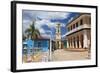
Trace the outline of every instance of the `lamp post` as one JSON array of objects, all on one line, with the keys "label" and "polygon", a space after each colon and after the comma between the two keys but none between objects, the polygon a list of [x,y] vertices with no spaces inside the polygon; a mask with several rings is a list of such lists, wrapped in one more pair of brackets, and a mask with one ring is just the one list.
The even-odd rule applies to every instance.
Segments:
[{"label": "lamp post", "polygon": [[50,33],[50,44],[49,55],[49,61],[52,61],[52,31],[46,31]]},{"label": "lamp post", "polygon": [[51,31],[50,42],[50,51],[49,49],[50,53],[50,62],[52,59],[52,42],[51,44],[52,40],[51,41],[52,37],[52,33]]}]

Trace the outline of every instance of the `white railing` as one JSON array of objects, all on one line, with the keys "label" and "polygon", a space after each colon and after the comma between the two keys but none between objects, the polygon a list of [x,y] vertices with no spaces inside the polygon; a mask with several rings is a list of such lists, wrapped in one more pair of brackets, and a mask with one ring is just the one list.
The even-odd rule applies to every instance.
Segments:
[{"label": "white railing", "polygon": [[83,29],[87,28],[91,28],[91,26],[87,24],[83,24],[85,25],[82,25],[66,33],[66,35],[68,35],[75,32],[80,30]]}]

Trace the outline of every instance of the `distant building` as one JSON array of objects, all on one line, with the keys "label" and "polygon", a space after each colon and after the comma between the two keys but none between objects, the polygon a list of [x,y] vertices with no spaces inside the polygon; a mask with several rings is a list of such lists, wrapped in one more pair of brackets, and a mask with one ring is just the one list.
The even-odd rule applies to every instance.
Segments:
[{"label": "distant building", "polygon": [[[29,42],[31,43],[29,43],[32,48],[29,49],[32,50],[35,52],[36,51],[40,51],[38,50],[45,52],[43,51],[48,51],[50,47],[50,39],[35,39],[31,41],[34,43]],[[23,54],[26,54],[27,52],[28,46],[28,42],[24,41],[23,42]],[[33,45],[33,46],[32,47],[32,45]]]},{"label": "distant building", "polygon": [[35,39],[34,42],[34,48],[36,49],[40,49],[44,52],[48,51],[50,47],[50,40],[48,39]]},{"label": "distant building", "polygon": [[68,32],[66,34],[67,44],[67,48],[71,49],[75,48],[76,49],[90,49],[91,43],[91,14],[81,14],[81,15],[72,20],[66,27],[68,30]]},{"label": "distant building", "polygon": [[57,24],[56,29],[56,34],[55,41],[56,49],[61,49],[61,28],[60,24]]}]

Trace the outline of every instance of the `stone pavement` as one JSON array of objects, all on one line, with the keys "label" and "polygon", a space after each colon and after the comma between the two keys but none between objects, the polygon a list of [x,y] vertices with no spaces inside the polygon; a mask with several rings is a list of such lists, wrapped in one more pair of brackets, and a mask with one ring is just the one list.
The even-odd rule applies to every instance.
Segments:
[{"label": "stone pavement", "polygon": [[55,61],[61,61],[74,60],[83,60],[91,58],[89,56],[89,55],[88,51],[82,51],[84,52],[80,51],[82,52],[77,51],[79,52],[74,51],[70,51],[62,49],[57,49],[59,50],[55,50],[52,55],[52,60]]},{"label": "stone pavement", "polygon": [[[83,60],[90,59],[89,55],[90,55],[87,50],[85,51],[71,51],[63,49],[58,49],[53,52],[52,53],[52,60],[50,61],[62,61],[75,60]],[[48,62],[49,60],[49,51],[47,52],[40,52],[36,54],[31,56],[32,58],[31,62]],[[24,62],[28,63],[27,62],[27,58],[24,54],[23,61]]]},{"label": "stone pavement", "polygon": [[31,60],[30,58],[30,61],[28,61],[26,60],[30,57],[27,58],[27,55],[23,55],[23,61],[24,63],[31,62],[48,62],[49,56],[49,52],[48,51],[46,52],[39,52],[35,54],[30,56]]}]

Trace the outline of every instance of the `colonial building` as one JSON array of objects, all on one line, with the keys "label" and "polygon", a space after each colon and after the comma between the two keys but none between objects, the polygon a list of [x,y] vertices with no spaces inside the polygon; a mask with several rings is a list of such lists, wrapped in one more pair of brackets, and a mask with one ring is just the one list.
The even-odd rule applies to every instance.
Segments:
[{"label": "colonial building", "polygon": [[61,49],[61,28],[60,24],[57,24],[56,29],[56,34],[55,41],[56,49]]},{"label": "colonial building", "polygon": [[91,45],[91,14],[81,14],[81,15],[73,19],[66,27],[68,30],[68,32],[66,34],[67,44],[67,48],[71,49],[75,48],[73,49],[90,49]]}]

